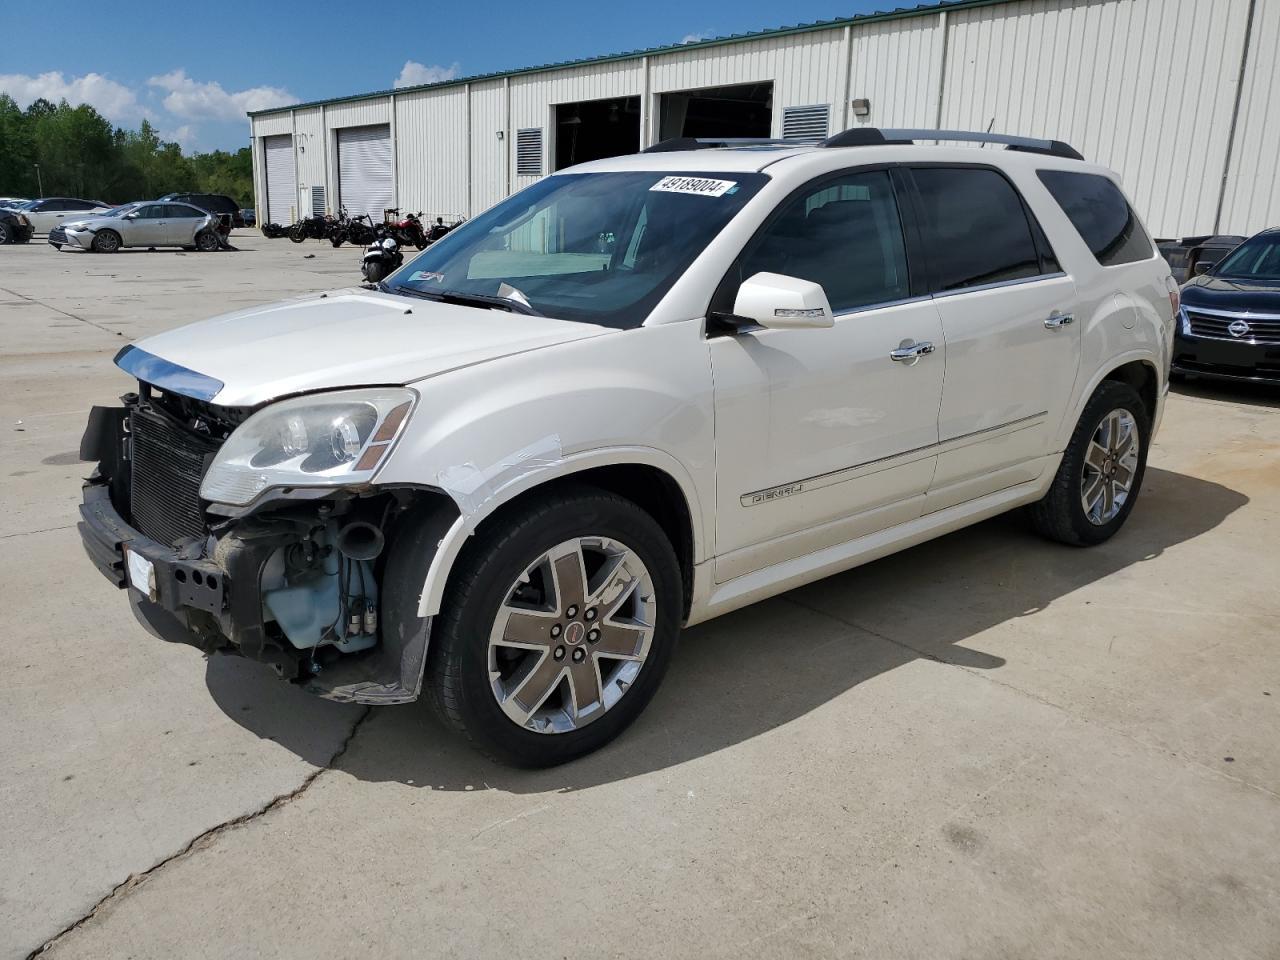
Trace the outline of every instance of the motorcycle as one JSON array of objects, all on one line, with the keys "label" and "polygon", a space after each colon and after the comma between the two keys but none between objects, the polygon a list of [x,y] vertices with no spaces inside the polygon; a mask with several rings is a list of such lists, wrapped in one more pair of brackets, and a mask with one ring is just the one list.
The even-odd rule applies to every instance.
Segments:
[{"label": "motorcycle", "polygon": [[425,249],[429,242],[422,226],[420,212],[416,214],[408,214],[401,219],[399,208],[387,208],[384,212],[384,221],[387,225],[392,236],[403,245],[413,244],[419,250]]},{"label": "motorcycle", "polygon": [[316,214],[304,218],[290,227],[288,235],[290,240],[295,243],[301,243],[307,239],[326,239],[332,228],[333,218],[323,214]]},{"label": "motorcycle", "polygon": [[367,214],[354,218],[349,217],[345,209],[342,209],[328,236],[332,246],[336,248],[347,242],[363,246],[370,244],[379,237],[379,231]]},{"label": "motorcycle", "polygon": [[376,284],[402,265],[403,256],[396,238],[388,236],[376,240],[370,244],[362,259],[361,272],[366,281]]}]

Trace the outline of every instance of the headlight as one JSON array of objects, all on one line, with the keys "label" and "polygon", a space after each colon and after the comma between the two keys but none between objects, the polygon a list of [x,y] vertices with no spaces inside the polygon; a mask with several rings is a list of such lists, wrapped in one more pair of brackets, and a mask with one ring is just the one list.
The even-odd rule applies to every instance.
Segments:
[{"label": "headlight", "polygon": [[203,499],[238,506],[246,505],[267,488],[282,486],[339,486],[369,480],[397,438],[417,397],[413,392],[398,387],[317,394],[274,403],[252,415],[236,429],[218,451],[200,486]]},{"label": "headlight", "polygon": [[1191,335],[1191,328],[1190,319],[1185,307],[1180,306],[1178,310],[1178,315],[1181,333],[1184,335]]},{"label": "headlight", "polygon": [[29,226],[31,221],[24,215],[20,214],[16,217],[19,223],[24,226]]}]

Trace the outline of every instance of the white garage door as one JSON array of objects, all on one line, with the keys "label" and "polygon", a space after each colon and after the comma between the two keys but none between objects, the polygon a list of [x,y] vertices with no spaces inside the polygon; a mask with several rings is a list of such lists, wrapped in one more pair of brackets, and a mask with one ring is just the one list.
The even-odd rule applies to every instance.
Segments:
[{"label": "white garage door", "polygon": [[263,137],[267,186],[267,220],[284,226],[290,226],[295,220],[293,209],[296,205],[296,192],[295,169],[292,135],[284,135]]},{"label": "white garage door", "polygon": [[393,205],[393,185],[390,130],[388,124],[338,129],[338,141],[340,202],[350,216],[370,215],[375,222],[382,222],[384,210]]}]

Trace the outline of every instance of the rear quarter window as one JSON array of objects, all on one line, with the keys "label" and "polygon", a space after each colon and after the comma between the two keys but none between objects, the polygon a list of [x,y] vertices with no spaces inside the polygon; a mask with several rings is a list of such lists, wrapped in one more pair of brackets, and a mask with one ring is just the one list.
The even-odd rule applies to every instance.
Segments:
[{"label": "rear quarter window", "polygon": [[1057,202],[1099,263],[1105,267],[1147,260],[1153,256],[1152,244],[1136,215],[1116,184],[1105,176],[1056,170],[1038,170],[1037,175]]}]

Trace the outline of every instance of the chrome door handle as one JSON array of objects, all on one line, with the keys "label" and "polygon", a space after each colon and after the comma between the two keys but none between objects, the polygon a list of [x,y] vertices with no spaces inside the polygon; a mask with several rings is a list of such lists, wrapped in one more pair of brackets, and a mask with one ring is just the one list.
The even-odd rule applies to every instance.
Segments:
[{"label": "chrome door handle", "polygon": [[1069,314],[1054,313],[1044,320],[1044,327],[1051,330],[1072,324],[1075,321],[1073,315]]},{"label": "chrome door handle", "polygon": [[891,351],[889,355],[890,359],[896,362],[902,362],[912,366],[922,357],[934,352],[935,348],[932,342],[925,341],[917,342],[907,339],[902,341],[898,348]]}]

